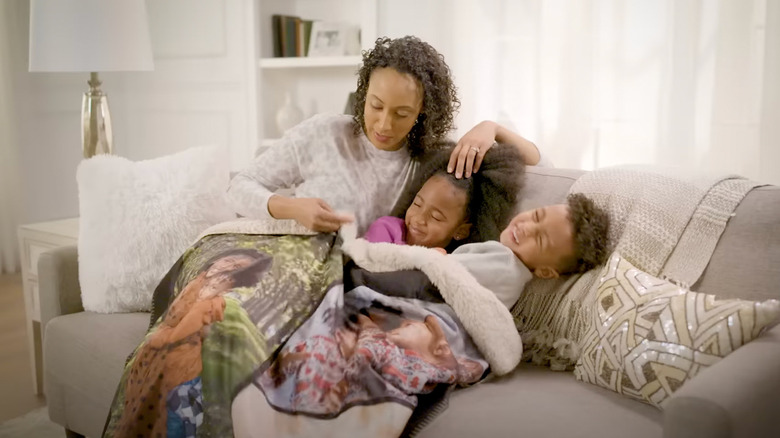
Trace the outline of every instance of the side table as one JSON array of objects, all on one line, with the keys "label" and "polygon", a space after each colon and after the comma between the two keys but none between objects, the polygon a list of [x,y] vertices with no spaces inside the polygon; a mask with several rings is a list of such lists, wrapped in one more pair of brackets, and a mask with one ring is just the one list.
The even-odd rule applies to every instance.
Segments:
[{"label": "side table", "polygon": [[21,225],[18,229],[18,234],[22,271],[22,276],[26,314],[28,340],[32,367],[33,387],[35,394],[41,394],[43,390],[42,379],[42,339],[43,335],[40,320],[40,304],[38,292],[38,258],[44,252],[61,246],[76,245],[78,241],[79,218],[70,218],[61,220]]}]

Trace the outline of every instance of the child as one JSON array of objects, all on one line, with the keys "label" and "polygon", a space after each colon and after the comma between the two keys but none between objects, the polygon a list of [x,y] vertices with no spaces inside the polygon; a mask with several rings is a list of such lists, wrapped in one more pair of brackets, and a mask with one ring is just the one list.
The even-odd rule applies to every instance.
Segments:
[{"label": "child", "polygon": [[458,179],[452,174],[447,173],[446,168],[454,143],[443,143],[440,147],[422,160],[424,164],[417,180],[408,192],[414,195],[398,202],[404,217],[383,216],[371,224],[364,237],[371,242],[385,242],[423,246],[431,248],[442,248],[450,252],[464,243],[496,239],[509,220],[523,182],[524,166],[515,146],[501,144],[494,146],[485,154],[479,173],[475,173],[471,178]]},{"label": "child", "polygon": [[588,271],[603,263],[607,255],[607,239],[609,227],[609,215],[583,194],[573,194],[568,196],[566,203],[543,207],[521,213],[515,216],[501,234],[498,242],[493,241],[463,245],[452,254],[476,279],[480,284],[494,292],[507,307],[511,308],[520,296],[526,283],[535,276],[544,279],[556,278],[560,275]]},{"label": "child", "polygon": [[[452,247],[469,237],[471,241],[479,241],[481,227],[491,223],[484,218],[495,215],[499,220],[492,224],[503,223],[502,217],[514,204],[515,196],[498,198],[474,195],[486,193],[484,184],[490,184],[494,190],[502,186],[514,188],[506,178],[480,179],[476,173],[470,185],[463,188],[459,185],[465,180],[450,179],[438,172],[427,172],[429,176],[407,210],[404,219],[389,217],[380,218],[372,224],[365,236],[367,241],[417,245],[434,248],[449,248],[456,259],[485,287],[491,290],[509,308],[515,303],[524,286],[534,275],[543,278],[555,278],[562,274],[587,271],[602,263],[606,256],[606,243],[609,224],[608,215],[581,193],[568,196],[567,203],[549,206],[517,214],[500,234],[498,242],[488,241]],[[491,157],[490,152],[484,157],[487,165],[500,166],[503,162],[499,156]],[[489,238],[490,229],[481,235]],[[481,225],[472,226],[475,221]],[[506,204],[511,198],[511,206]]]}]

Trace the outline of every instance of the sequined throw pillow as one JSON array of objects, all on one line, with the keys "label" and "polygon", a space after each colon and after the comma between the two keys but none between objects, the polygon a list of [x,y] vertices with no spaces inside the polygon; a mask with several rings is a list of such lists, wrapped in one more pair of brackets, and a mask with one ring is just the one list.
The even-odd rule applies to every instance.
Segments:
[{"label": "sequined throw pillow", "polygon": [[661,408],[674,391],[705,368],[713,364],[756,337],[780,319],[780,301],[772,300],[757,302],[734,299],[718,299],[712,295],[688,291],[664,280],[656,278],[637,269],[617,254],[613,254],[602,272],[598,293],[591,316],[592,324],[580,341],[582,351],[574,371],[577,379],[603,387]]}]

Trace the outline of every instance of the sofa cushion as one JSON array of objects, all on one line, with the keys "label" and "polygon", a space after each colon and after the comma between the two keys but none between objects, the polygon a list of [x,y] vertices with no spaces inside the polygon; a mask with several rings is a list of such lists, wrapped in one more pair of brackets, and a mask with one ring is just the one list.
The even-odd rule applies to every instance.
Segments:
[{"label": "sofa cushion", "polygon": [[[48,402],[50,419],[86,436],[100,436],[127,358],[143,339],[149,320],[149,313],[133,313],[108,315],[90,312],[81,312],[52,318],[46,326],[44,337],[44,389]],[[68,419],[77,423],[67,423]]]},{"label": "sofa cushion", "polygon": [[569,437],[630,438],[657,437],[662,436],[662,414],[653,407],[624,398],[615,393],[576,381],[571,372],[556,372],[544,367],[522,364],[512,373],[502,378],[492,379],[469,388],[455,390],[450,398],[448,407],[427,426],[418,436],[422,438],[441,437],[508,437],[512,436],[547,437]]},{"label": "sofa cushion", "polygon": [[527,166],[525,174],[526,181],[524,187],[521,191],[516,209],[516,213],[526,211],[553,204],[565,202],[570,186],[587,171],[571,169],[561,169],[531,166]]},{"label": "sofa cushion", "polygon": [[719,241],[710,261],[701,278],[692,288],[697,291],[716,295],[721,298],[739,298],[753,300],[780,299],[780,262],[780,186],[766,186],[753,189],[748,193],[736,209]]},{"label": "sofa cushion", "polygon": [[712,295],[689,291],[664,280],[652,276],[636,268],[618,254],[613,254],[602,272],[596,298],[591,311],[591,325],[581,340],[582,351],[574,371],[576,378],[660,407],[681,386],[699,373],[757,336],[780,318],[780,301],[772,300],[761,302],[733,299],[718,300]]}]

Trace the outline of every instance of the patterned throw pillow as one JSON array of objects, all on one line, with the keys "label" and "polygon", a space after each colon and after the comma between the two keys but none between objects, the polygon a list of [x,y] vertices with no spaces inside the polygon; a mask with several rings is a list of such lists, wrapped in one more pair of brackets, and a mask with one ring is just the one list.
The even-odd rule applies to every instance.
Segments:
[{"label": "patterned throw pillow", "polygon": [[772,300],[757,302],[734,299],[719,300],[715,296],[689,291],[638,270],[618,254],[613,254],[604,270],[591,317],[592,325],[579,342],[582,350],[574,371],[577,379],[606,388],[661,408],[673,392],[698,373],[756,337],[780,318],[780,301]]}]

